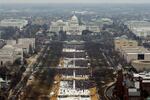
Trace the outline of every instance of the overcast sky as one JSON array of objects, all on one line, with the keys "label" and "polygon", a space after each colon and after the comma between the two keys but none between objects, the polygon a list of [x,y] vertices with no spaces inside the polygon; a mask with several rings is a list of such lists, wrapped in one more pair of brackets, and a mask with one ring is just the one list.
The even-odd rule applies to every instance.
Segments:
[{"label": "overcast sky", "polygon": [[150,3],[150,0],[0,0],[0,3]]}]

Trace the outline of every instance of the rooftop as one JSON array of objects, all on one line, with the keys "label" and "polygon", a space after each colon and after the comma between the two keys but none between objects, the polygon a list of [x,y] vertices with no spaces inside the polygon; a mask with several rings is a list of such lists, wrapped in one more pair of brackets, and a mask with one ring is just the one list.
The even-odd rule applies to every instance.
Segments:
[{"label": "rooftop", "polygon": [[133,88],[133,90],[131,87],[129,90],[128,88],[129,96],[140,96],[140,91],[136,90],[138,89]]},{"label": "rooftop", "polygon": [[136,46],[138,47],[123,47],[122,50],[124,53],[129,53],[127,54],[132,53],[132,54],[135,53],[146,53],[150,54],[150,51],[145,48],[141,46]]},{"label": "rooftop", "polygon": [[142,72],[137,74],[135,73],[132,75],[136,78],[140,77],[146,80],[149,80],[150,83],[150,72]]}]

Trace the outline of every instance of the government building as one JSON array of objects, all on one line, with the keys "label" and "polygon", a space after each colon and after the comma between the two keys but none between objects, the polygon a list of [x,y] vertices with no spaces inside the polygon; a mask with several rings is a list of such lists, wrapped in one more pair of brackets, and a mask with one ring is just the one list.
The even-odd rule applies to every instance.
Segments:
[{"label": "government building", "polygon": [[99,26],[92,26],[80,25],[79,22],[78,18],[74,15],[73,15],[70,20],[69,20],[65,22],[63,20],[59,20],[55,22],[52,22],[50,28],[50,32],[54,32],[58,33],[60,31],[65,31],[67,35],[82,35],[82,31],[84,30],[88,30],[94,32],[100,32],[100,30]]},{"label": "government building", "polygon": [[20,29],[21,29],[27,25],[28,24],[28,20],[22,19],[4,19],[0,21],[0,27],[16,27]]}]

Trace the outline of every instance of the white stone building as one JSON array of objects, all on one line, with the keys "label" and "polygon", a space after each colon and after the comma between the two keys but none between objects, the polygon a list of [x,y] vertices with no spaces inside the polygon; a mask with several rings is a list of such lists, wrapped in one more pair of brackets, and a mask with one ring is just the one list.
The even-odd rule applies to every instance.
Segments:
[{"label": "white stone building", "polygon": [[16,27],[20,29],[21,29],[28,24],[28,21],[24,19],[4,19],[0,21],[0,26],[3,27]]},{"label": "white stone building", "polygon": [[131,48],[132,47],[137,47],[138,46],[138,42],[134,40],[128,39],[129,38],[125,35],[124,35],[120,37],[116,37],[114,40],[114,44],[115,48],[116,51],[120,51],[123,47]]},{"label": "white stone building", "polygon": [[150,59],[149,61],[143,60],[136,60],[131,63],[132,65],[138,72],[143,71],[150,71]]},{"label": "white stone building", "polygon": [[139,46],[135,47],[124,47],[121,49],[121,53],[125,60],[129,63],[135,60],[145,60],[150,61],[150,50],[149,52],[146,48]]},{"label": "white stone building", "polygon": [[128,26],[128,27],[136,36],[141,37],[145,37],[150,36],[150,22],[146,21],[129,21],[124,24]]},{"label": "white stone building", "polygon": [[[79,25],[79,21],[77,17],[74,15],[71,19],[65,22],[63,20],[59,20],[55,22],[52,22],[50,28],[50,32],[56,32],[57,33],[61,30],[68,32],[67,33],[67,35],[82,35],[82,31],[87,29],[87,26],[85,25]],[[94,25],[96,26],[88,26],[88,29],[91,31],[96,32],[100,32],[100,28],[99,30],[98,26]]]},{"label": "white stone building", "polygon": [[0,65],[9,64],[13,64],[13,62],[17,59],[21,58],[22,60],[23,56],[23,50],[20,48],[14,47],[11,45],[5,45],[4,47],[0,49]]},{"label": "white stone building", "polygon": [[13,47],[22,48],[24,52],[25,53],[29,53],[30,46],[33,48],[31,49],[35,49],[35,38],[21,38],[16,41],[17,40],[8,40],[5,42],[9,45],[12,45]]},{"label": "white stone building", "polygon": [[100,27],[97,25],[88,25],[87,24],[86,29],[93,32],[100,32]]},{"label": "white stone building", "polygon": [[33,48],[31,49],[35,49],[35,38],[20,38],[19,40],[18,38],[18,42],[16,46],[17,47],[22,48],[24,52],[29,53],[30,46]]}]

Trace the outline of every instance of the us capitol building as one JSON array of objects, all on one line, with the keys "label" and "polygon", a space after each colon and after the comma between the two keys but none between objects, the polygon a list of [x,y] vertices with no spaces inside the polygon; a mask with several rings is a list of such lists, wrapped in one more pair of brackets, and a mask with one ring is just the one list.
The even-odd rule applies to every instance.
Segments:
[{"label": "us capitol building", "polygon": [[88,30],[94,32],[100,32],[100,30],[99,26],[93,25],[95,26],[91,25],[92,26],[88,25],[89,26],[84,25],[80,25],[79,22],[78,18],[74,15],[73,15],[70,20],[69,20],[65,22],[63,20],[59,20],[55,22],[52,22],[50,28],[50,32],[56,32],[57,33],[62,30],[63,31],[65,31],[67,35],[82,35],[82,31],[84,30]]}]

